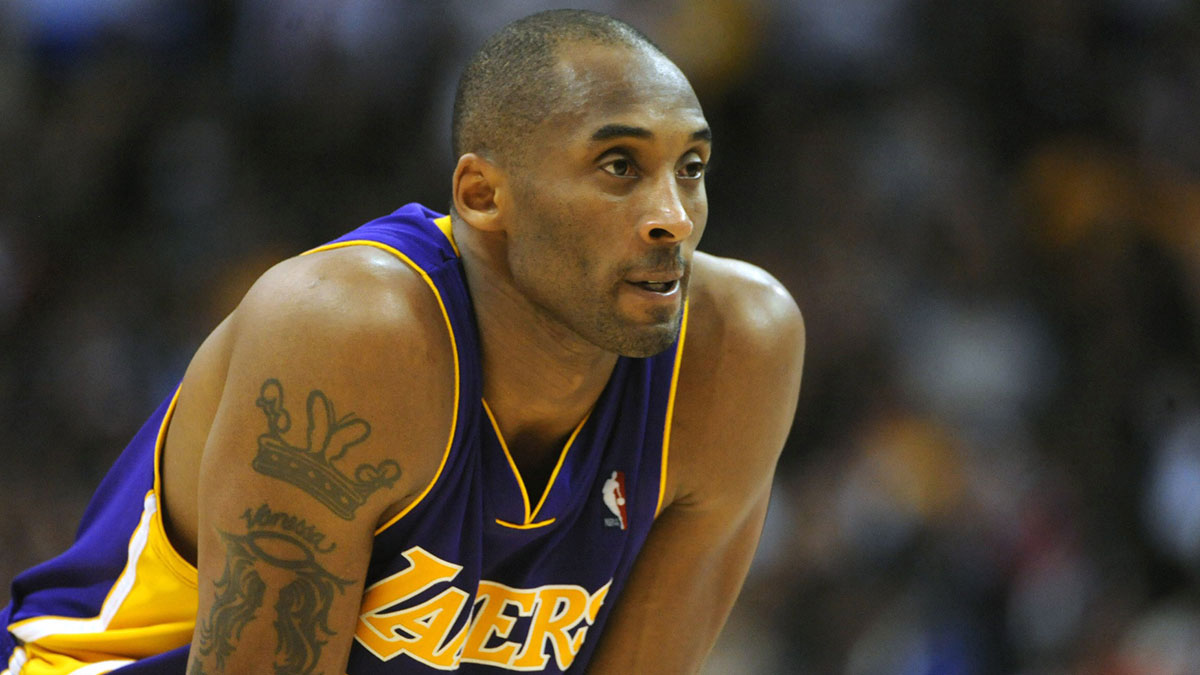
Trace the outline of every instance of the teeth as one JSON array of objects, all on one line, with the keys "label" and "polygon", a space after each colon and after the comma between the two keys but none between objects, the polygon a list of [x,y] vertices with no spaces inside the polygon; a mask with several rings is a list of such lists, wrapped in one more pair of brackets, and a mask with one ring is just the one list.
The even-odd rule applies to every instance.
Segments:
[{"label": "teeth", "polygon": [[640,282],[639,285],[646,289],[654,292],[663,293],[667,292],[673,288],[675,281],[670,281],[668,282]]}]

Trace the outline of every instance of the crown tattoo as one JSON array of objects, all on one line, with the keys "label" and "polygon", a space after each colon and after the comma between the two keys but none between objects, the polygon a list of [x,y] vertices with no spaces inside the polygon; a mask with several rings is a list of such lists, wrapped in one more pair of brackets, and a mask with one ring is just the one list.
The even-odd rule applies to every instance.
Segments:
[{"label": "crown tattoo", "polygon": [[355,511],[376,490],[393,485],[400,475],[400,467],[394,460],[386,460],[376,465],[366,463],[358,465],[350,476],[338,468],[349,449],[365,440],[371,433],[370,424],[351,413],[338,419],[332,404],[320,390],[311,390],[307,400],[308,427],[305,447],[294,445],[283,438],[291,426],[291,418],[284,406],[282,387],[277,379],[268,379],[262,386],[256,405],[262,409],[267,419],[268,431],[258,437],[258,452],[252,463],[253,468],[260,473],[286,481],[302,489],[325,505],[341,518],[351,520]]}]

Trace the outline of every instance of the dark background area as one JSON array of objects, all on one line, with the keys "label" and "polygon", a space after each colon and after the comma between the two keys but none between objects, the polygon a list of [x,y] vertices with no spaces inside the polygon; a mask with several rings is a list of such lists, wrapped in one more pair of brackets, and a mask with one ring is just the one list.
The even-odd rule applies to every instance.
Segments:
[{"label": "dark background area", "polygon": [[[806,313],[809,339],[804,388],[755,564],[708,673],[1096,673],[1200,673],[1200,68],[1200,7],[1186,0],[718,0],[646,3],[613,1],[575,4],[614,13],[649,33],[693,80],[716,136],[705,250],[756,262],[781,279]],[[66,548],[90,494],[126,442],[179,379],[194,349],[266,267],[413,200],[444,211],[449,192],[448,110],[457,70],[484,37],[508,21],[551,5],[535,1],[242,0],[0,0],[0,580],[0,604],[13,574]]]}]

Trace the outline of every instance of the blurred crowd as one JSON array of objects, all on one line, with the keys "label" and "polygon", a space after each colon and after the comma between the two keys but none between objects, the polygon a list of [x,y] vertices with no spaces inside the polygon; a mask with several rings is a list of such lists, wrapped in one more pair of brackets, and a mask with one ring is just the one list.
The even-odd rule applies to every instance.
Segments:
[{"label": "blurred crowd", "polygon": [[[1200,83],[1200,6],[1186,0],[703,0],[648,3],[612,0],[572,4],[614,13],[646,31],[691,76],[716,136],[705,250],[763,265],[789,288],[805,312],[809,338],[804,388],[755,565],[706,673],[980,674],[1200,674]],[[0,605],[13,574],[64,549],[93,489],[126,442],[179,379],[193,350],[267,266],[414,200],[445,210],[451,169],[447,124],[456,72],[485,36],[512,19],[551,5],[539,0],[417,2],[413,0],[0,0],[0,439]]]}]

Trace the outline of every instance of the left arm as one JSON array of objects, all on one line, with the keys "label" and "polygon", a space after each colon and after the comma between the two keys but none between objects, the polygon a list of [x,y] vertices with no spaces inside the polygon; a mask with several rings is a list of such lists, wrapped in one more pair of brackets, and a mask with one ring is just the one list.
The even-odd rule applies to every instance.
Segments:
[{"label": "left arm", "polygon": [[698,671],[720,632],[741,587],[756,548],[767,508],[775,465],[790,428],[797,404],[804,349],[804,325],[798,308],[778,282],[749,265],[697,255],[697,272],[704,271],[710,282],[692,292],[691,321],[685,343],[670,443],[667,490],[663,506],[602,639],[589,673],[661,672],[685,673]]}]

